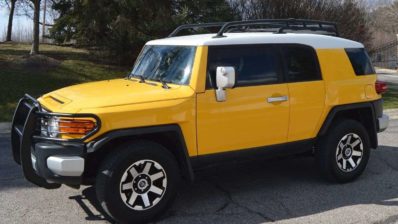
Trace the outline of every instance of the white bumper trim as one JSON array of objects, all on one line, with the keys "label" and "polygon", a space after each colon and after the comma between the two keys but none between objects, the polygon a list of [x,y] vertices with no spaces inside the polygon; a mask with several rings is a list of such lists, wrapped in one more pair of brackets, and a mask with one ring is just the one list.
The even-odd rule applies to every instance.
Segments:
[{"label": "white bumper trim", "polygon": [[47,159],[47,165],[48,169],[52,171],[55,174],[62,176],[68,176],[75,177],[80,176],[83,174],[84,170],[84,159],[80,157],[76,156],[52,156],[48,158]]},{"label": "white bumper trim", "polygon": [[379,132],[382,132],[388,128],[389,122],[389,116],[385,114],[384,113],[382,117],[378,118],[379,128]]}]

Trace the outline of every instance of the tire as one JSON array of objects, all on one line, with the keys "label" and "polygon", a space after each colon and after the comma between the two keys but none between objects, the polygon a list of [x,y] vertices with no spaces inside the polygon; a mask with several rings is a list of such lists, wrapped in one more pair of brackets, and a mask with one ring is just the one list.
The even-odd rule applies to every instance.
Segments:
[{"label": "tire", "polygon": [[178,166],[174,156],[164,147],[156,143],[148,141],[138,141],[119,146],[115,153],[103,161],[98,171],[96,179],[96,192],[98,200],[104,210],[111,218],[119,223],[142,223],[154,220],[160,216],[169,206],[175,198],[180,178]]},{"label": "tire", "polygon": [[316,152],[316,160],[321,173],[329,180],[335,182],[344,183],[352,181],[361,175],[366,167],[370,156],[370,141],[368,133],[362,124],[354,120],[343,119],[345,120],[338,120],[331,128],[326,135],[321,138],[318,145],[318,149]]}]

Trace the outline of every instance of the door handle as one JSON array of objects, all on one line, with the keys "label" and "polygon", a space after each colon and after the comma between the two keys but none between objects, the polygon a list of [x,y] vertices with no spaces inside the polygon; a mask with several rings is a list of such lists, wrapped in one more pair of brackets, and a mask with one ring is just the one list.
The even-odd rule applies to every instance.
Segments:
[{"label": "door handle", "polygon": [[273,103],[282,102],[288,101],[288,96],[280,96],[278,97],[271,97],[267,98],[267,102],[269,103]]}]

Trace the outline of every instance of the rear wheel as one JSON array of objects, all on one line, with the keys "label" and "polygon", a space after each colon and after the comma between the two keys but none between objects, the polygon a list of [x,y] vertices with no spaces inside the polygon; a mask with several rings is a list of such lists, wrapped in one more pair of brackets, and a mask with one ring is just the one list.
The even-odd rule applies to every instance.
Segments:
[{"label": "rear wheel", "polygon": [[122,223],[140,223],[152,220],[162,214],[175,197],[177,187],[179,180],[178,166],[173,155],[162,146],[153,142],[145,141],[125,145],[113,155],[103,162],[97,175],[96,184],[97,197],[102,207],[109,216],[115,220]]},{"label": "rear wheel", "polygon": [[370,154],[370,143],[368,133],[361,123],[354,120],[339,120],[328,132],[325,136],[320,139],[319,148],[316,153],[317,162],[320,169],[324,176],[330,180],[340,182],[348,182],[353,180],[362,174],[367,165]]}]

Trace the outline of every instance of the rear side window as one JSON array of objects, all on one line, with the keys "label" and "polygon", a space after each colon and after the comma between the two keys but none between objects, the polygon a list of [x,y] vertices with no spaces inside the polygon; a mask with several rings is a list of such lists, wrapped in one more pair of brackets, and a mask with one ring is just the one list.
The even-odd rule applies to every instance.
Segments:
[{"label": "rear side window", "polygon": [[313,48],[307,46],[295,45],[282,46],[282,55],[285,62],[285,66],[287,75],[288,82],[296,82],[309,81],[320,80],[321,78],[319,67],[319,65],[315,51]]},{"label": "rear side window", "polygon": [[213,46],[209,47],[208,68],[208,72],[210,76],[210,86],[215,87],[216,73],[216,68],[219,66],[231,66],[235,68],[237,78],[235,86],[247,86],[269,84],[278,83],[281,78],[281,68],[277,51],[273,46],[265,45],[230,45],[228,46]]},{"label": "rear side window", "polygon": [[364,48],[351,48],[349,49],[345,49],[348,56],[352,65],[356,75],[366,75],[375,74],[375,71],[370,60],[369,56]]}]

